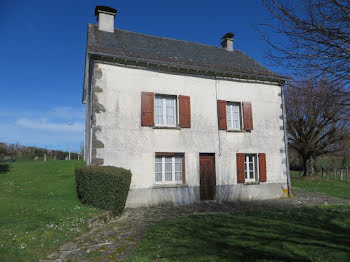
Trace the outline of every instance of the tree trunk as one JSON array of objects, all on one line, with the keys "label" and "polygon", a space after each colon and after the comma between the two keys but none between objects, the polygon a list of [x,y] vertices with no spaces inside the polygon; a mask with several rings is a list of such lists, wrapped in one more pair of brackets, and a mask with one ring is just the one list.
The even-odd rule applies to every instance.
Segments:
[{"label": "tree trunk", "polygon": [[312,157],[310,157],[306,159],[304,159],[304,177],[314,177],[315,175],[315,158],[311,156]]}]

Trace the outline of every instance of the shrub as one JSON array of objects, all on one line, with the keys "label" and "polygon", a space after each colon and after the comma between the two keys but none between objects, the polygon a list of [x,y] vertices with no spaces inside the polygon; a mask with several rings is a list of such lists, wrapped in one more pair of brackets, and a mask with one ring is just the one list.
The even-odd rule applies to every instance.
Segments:
[{"label": "shrub", "polygon": [[130,185],[131,178],[131,174],[130,170],[109,166],[89,166],[87,167],[77,167],[75,170],[75,174],[78,198],[84,203],[90,204],[96,207],[112,211],[116,213],[121,213],[124,209]]},{"label": "shrub", "polygon": [[8,173],[10,169],[10,165],[5,163],[4,165],[4,163],[0,163],[0,173]]}]

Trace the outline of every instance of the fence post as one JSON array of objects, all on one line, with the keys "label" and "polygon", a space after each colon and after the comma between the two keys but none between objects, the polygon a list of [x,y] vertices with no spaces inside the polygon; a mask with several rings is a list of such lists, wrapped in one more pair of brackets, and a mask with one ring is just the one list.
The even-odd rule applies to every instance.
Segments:
[{"label": "fence post", "polygon": [[323,164],[321,167],[322,174],[322,178],[326,177],[325,176],[325,170]]},{"label": "fence post", "polygon": [[341,169],[340,172],[340,181],[344,180],[343,179],[343,169]]}]

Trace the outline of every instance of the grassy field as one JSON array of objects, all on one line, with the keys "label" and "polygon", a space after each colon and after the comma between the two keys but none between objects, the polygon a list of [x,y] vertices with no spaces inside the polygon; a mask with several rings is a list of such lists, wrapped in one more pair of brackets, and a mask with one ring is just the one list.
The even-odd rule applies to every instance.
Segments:
[{"label": "grassy field", "polygon": [[[262,212],[247,212],[233,213],[228,215],[222,214],[200,215],[184,218],[169,219],[153,226],[142,240],[129,261],[273,261],[350,261],[350,206],[329,206],[325,207],[301,208],[290,210],[266,210]],[[343,182],[318,178],[313,180],[300,178],[299,173],[292,173],[292,185],[309,191],[325,193],[329,195],[350,199],[350,184]]]},{"label": "grassy field", "polygon": [[295,187],[303,189],[308,191],[315,192],[319,192],[327,194],[333,196],[337,197],[350,199],[350,183],[348,183],[336,180],[328,179],[323,179],[319,177],[315,177],[315,178],[311,180],[309,179],[300,177],[299,172],[295,172],[291,171],[291,179],[292,187]]},{"label": "grassy field", "polygon": [[59,161],[37,162],[29,161],[12,163],[9,172],[0,174],[0,261],[38,261],[39,258],[43,259],[61,244],[66,242],[78,235],[87,230],[86,220],[96,215],[101,213],[101,210],[82,204],[78,201],[75,190],[74,169],[77,165],[84,165],[82,161],[73,160],[71,161]]},{"label": "grassy field", "polygon": [[268,261],[350,261],[350,206],[334,206],[325,208],[302,208],[290,210],[266,210],[262,212],[244,212],[228,214],[219,214],[199,215],[183,218],[165,220],[153,226],[142,240],[129,261]]}]

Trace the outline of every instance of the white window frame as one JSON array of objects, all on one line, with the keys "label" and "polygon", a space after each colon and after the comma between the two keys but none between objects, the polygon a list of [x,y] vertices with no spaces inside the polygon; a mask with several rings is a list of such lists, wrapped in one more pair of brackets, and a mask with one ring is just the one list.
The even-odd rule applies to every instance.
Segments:
[{"label": "white window frame", "polygon": [[[239,131],[243,130],[243,121],[242,116],[243,118],[242,109],[242,103],[240,102],[235,102],[227,101],[226,104],[226,116],[227,130]],[[232,104],[233,105],[238,105],[239,113],[238,120],[239,118],[239,128],[234,128],[229,126],[229,119],[227,117],[227,107],[230,106],[230,116],[231,126],[233,122]]]},{"label": "white window frame", "polygon": [[[168,127],[176,127],[177,125],[177,99],[178,101],[177,96],[172,95],[168,95],[156,94],[155,96],[155,100],[161,98],[162,100],[162,124],[160,124],[156,123],[156,101],[154,104],[154,112],[155,126]],[[174,119],[174,123],[173,124],[169,124],[167,123],[167,119],[166,100],[168,98],[169,98],[173,99],[174,107],[174,116],[173,114]]]},{"label": "white window frame", "polygon": [[[244,154],[244,170],[245,182],[254,182],[258,181],[259,175],[258,157],[257,154],[251,153],[249,154]],[[253,168],[254,169],[250,170],[249,163],[252,163],[246,160],[250,158],[248,157],[252,157],[253,161]],[[250,178],[250,171],[253,171],[253,178]]]},{"label": "white window frame", "polygon": [[[155,162],[155,167],[154,178],[155,184],[162,185],[179,185],[183,184],[184,164],[184,156],[180,154],[178,155],[168,155],[170,156],[164,155],[160,155],[156,154],[154,164]],[[170,181],[166,181],[165,178],[165,165],[166,161],[164,160],[167,158],[171,158],[172,160],[172,180]],[[157,158],[161,158],[162,159],[161,164],[162,162],[162,181],[157,181],[156,178],[157,174],[156,169]],[[181,160],[181,180],[175,180],[176,178],[176,167],[175,162],[176,164],[176,158],[180,158]]]}]

